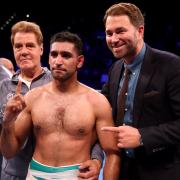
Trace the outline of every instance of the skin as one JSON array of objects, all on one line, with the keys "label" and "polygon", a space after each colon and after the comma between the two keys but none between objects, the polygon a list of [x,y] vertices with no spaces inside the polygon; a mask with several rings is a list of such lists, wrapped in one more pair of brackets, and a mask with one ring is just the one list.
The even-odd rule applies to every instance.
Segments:
[{"label": "skin", "polygon": [[13,51],[17,66],[20,68],[20,76],[24,79],[30,82],[35,78],[41,74],[42,70],[40,62],[41,61],[41,57],[43,53],[43,45],[38,43],[37,39],[34,33],[30,32],[31,33],[17,32],[15,35],[13,45]]},{"label": "skin", "polygon": [[18,32],[15,34],[13,48],[14,55],[16,62],[17,66],[21,69],[21,77],[26,80],[28,81],[32,81],[32,79],[38,76],[42,72],[41,63],[41,57],[43,53],[43,44],[38,45],[37,39],[34,33],[30,33]]},{"label": "skin", "polygon": [[[135,27],[130,21],[129,17],[126,15],[119,15],[117,16],[108,16],[105,25],[106,36],[106,40],[108,47],[116,58],[124,60],[125,64],[131,64],[138,53],[139,53],[143,46],[144,40],[143,41],[144,31],[144,26]],[[120,148],[135,148],[139,146],[140,146],[140,136],[141,138],[139,131],[135,128],[130,126],[124,125],[123,126],[115,127],[103,127],[102,130],[105,131],[112,132],[117,134],[118,140],[117,146]]]},{"label": "skin", "polygon": [[61,166],[75,164],[79,164],[90,159],[90,151],[92,146],[98,137],[101,145],[106,154],[106,162],[104,170],[104,179],[118,179],[120,159],[116,145],[116,140],[114,133],[101,131],[101,128],[105,126],[113,126],[113,124],[111,108],[106,98],[101,94],[77,81],[77,71],[83,64],[84,58],[82,55],[78,55],[72,43],[66,42],[56,42],[51,45],[51,51],[55,51],[58,52],[58,56],[53,58],[50,54],[49,61],[54,80],[48,84],[32,90],[24,97],[19,94],[21,87],[21,83],[18,84],[17,93],[8,103],[5,110],[1,143],[3,155],[9,158],[17,153],[32,129],[36,139],[36,144],[33,158],[42,163],[51,166]]},{"label": "skin", "polygon": [[17,65],[20,69],[20,76],[25,80],[30,82],[35,78],[41,74],[42,70],[40,62],[41,61],[41,57],[43,53],[43,45],[38,43],[36,35],[32,32],[27,33],[21,32],[17,32],[14,37],[13,47],[13,51],[15,59]]},{"label": "skin", "polygon": [[140,51],[143,45],[143,40],[144,28],[145,27],[141,26],[138,28],[137,28],[134,26],[133,26],[128,17],[129,16],[123,15],[119,16],[108,16],[106,22],[105,27],[106,25],[106,40],[108,47],[116,58],[121,59],[123,58],[126,64],[131,64],[134,58]]},{"label": "skin", "polygon": [[[42,71],[41,62],[41,57],[43,53],[43,44],[39,44],[36,37],[34,33],[28,32],[30,33],[18,32],[15,35],[13,45],[13,51],[17,66],[19,67],[21,71],[20,76],[24,79],[30,82],[35,78],[40,75]],[[82,178],[91,179],[98,179],[98,176],[100,171],[101,163],[97,160],[90,160],[83,162],[79,168],[83,170],[82,171],[79,176]],[[84,172],[84,169],[88,169],[89,171]]]}]

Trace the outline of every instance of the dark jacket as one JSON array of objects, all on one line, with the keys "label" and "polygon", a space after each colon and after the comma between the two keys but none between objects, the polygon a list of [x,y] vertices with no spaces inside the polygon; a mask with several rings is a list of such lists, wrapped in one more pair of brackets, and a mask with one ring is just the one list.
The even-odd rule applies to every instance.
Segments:
[{"label": "dark jacket", "polygon": [[[133,109],[133,126],[139,129],[141,135],[145,146],[134,149],[135,155],[135,160],[136,176],[141,180],[170,180],[168,179],[176,180],[180,180],[180,57],[170,53],[151,48],[152,47],[147,46],[136,89],[134,98]],[[108,81],[103,88],[102,93],[108,98],[113,110],[113,117],[116,124],[118,86],[119,84],[121,71],[123,62],[120,60],[114,63],[110,69]],[[125,156],[122,152],[122,158]],[[120,122],[121,126],[124,122]]]}]

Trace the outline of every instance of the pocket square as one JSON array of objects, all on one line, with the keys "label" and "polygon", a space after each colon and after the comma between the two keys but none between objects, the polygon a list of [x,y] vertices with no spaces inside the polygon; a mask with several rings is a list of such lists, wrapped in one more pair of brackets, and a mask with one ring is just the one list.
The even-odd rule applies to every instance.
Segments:
[{"label": "pocket square", "polygon": [[145,99],[147,97],[151,97],[158,96],[160,94],[159,91],[152,90],[152,91],[145,93],[144,95]]}]

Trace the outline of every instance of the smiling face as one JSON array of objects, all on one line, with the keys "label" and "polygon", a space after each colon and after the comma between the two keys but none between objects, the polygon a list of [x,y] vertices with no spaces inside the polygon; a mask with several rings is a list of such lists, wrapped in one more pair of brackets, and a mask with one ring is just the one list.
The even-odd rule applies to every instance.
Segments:
[{"label": "smiling face", "polygon": [[41,44],[39,45],[35,34],[31,32],[17,32],[14,37],[14,41],[13,48],[14,56],[17,64],[20,69],[24,71],[33,69],[38,69],[41,65],[40,63],[41,57],[43,53],[43,45]]},{"label": "smiling face", "polygon": [[77,73],[77,69],[81,68],[83,64],[84,58],[84,56],[82,55],[78,55],[73,43],[67,42],[55,42],[53,43],[52,43],[49,56],[49,62],[52,74],[54,78],[54,79],[64,81],[69,79],[73,77],[76,77]]},{"label": "smiling face", "polygon": [[142,26],[140,26],[137,28],[131,23],[128,16],[126,15],[117,15],[115,16],[108,16],[106,20],[105,28],[106,34],[106,41],[109,48],[112,52],[115,57],[119,59],[123,58],[128,62],[130,63],[133,58],[137,55],[142,47],[143,43],[143,39],[144,27]]}]

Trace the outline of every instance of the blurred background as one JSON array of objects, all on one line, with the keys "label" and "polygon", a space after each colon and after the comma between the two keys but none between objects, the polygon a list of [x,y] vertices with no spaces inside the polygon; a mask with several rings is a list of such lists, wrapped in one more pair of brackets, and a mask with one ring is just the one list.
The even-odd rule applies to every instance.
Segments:
[{"label": "blurred background", "polygon": [[[79,35],[83,39],[84,47],[85,63],[79,74],[79,80],[84,83],[96,89],[101,89],[102,86],[107,79],[108,69],[115,60],[106,45],[105,38],[103,19],[104,14],[107,8],[113,4],[121,1],[107,0],[81,1],[77,0],[75,1],[57,1],[39,2],[35,1],[13,2],[4,2],[4,4],[0,10],[0,57],[5,57],[11,59],[15,65],[10,39],[10,31],[13,24],[21,20],[26,20],[35,22],[40,25],[42,31],[44,36],[44,54],[42,58],[42,65],[48,67],[49,39],[53,34],[63,30],[68,30]],[[166,50],[180,55],[180,24],[179,9],[177,2],[169,1],[164,2],[159,1],[137,0],[123,1],[124,2],[130,2],[136,4],[142,11],[145,17],[145,42],[151,46],[162,50]]]}]

